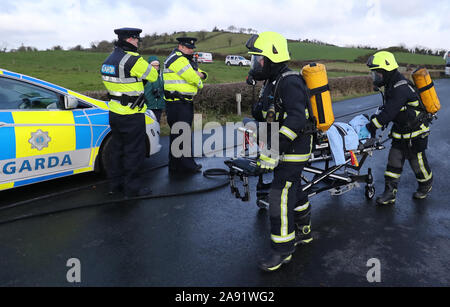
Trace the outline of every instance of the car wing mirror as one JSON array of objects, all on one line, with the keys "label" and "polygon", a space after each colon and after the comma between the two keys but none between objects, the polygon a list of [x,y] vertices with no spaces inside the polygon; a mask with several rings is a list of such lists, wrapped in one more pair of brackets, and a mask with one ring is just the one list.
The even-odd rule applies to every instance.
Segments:
[{"label": "car wing mirror", "polygon": [[64,96],[64,107],[66,110],[73,109],[77,108],[78,104],[78,99],[76,97],[70,96]]}]

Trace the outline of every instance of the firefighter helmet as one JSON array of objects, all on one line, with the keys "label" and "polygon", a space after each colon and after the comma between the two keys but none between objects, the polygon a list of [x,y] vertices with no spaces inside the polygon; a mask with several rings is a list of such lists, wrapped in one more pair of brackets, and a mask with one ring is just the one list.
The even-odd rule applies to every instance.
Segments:
[{"label": "firefighter helmet", "polygon": [[268,58],[274,63],[279,63],[284,62],[290,60],[287,41],[281,34],[274,32],[267,31],[262,33],[258,35],[252,35],[250,39],[247,41],[246,46],[249,50],[248,54],[260,55],[264,56]]},{"label": "firefighter helmet", "polygon": [[367,65],[371,70],[374,70],[381,69],[389,72],[394,70],[398,68],[399,67],[395,58],[393,54],[389,52],[385,51],[380,51],[371,56],[368,60]]}]

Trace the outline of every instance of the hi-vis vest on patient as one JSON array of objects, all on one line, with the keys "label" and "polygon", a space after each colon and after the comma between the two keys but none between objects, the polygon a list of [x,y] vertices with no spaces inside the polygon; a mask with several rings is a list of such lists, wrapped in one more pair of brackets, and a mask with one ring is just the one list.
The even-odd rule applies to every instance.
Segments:
[{"label": "hi-vis vest on patient", "polygon": [[437,112],[440,108],[440,103],[435,89],[434,84],[429,73],[426,68],[417,68],[412,74],[412,78],[416,87],[417,87],[420,97],[427,111],[428,112],[433,114]]},{"label": "hi-vis vest on patient", "polygon": [[312,63],[303,67],[301,73],[311,94],[311,99],[310,97],[312,111],[316,121],[316,125],[318,129],[324,132],[327,131],[334,121],[334,113],[333,113],[331,97],[325,65],[317,63]]}]

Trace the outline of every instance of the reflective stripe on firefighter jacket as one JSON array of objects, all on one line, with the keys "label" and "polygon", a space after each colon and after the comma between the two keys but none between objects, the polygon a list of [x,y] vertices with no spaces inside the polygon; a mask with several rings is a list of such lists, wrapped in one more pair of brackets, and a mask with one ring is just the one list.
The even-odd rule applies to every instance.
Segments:
[{"label": "reflective stripe on firefighter jacket", "polygon": [[109,103],[109,111],[123,115],[139,113],[144,113],[146,110],[146,106],[139,110],[137,107],[133,109],[130,108],[131,102],[127,105],[122,105],[118,98],[124,96],[128,96],[132,102],[140,95],[144,93],[144,85],[142,80],[146,80],[153,82],[157,80],[158,72],[136,52],[126,51],[119,47],[115,47],[114,51],[111,54],[104,62],[101,69],[102,80],[110,96],[114,96]]},{"label": "reflective stripe on firefighter jacket", "polygon": [[304,131],[310,121],[310,117],[307,102],[308,97],[306,85],[300,74],[289,74],[290,70],[286,67],[280,71],[279,76],[288,73],[285,77],[278,79],[279,84],[277,93],[274,93],[277,81],[266,82],[260,93],[258,103],[253,106],[252,110],[252,114],[257,121],[266,121],[267,111],[268,105],[274,105],[275,109],[275,115],[274,120],[279,123],[279,150],[282,162],[294,162],[296,163],[308,161],[311,153],[312,145],[312,139],[310,134],[305,135]]},{"label": "reflective stripe on firefighter jacket", "polygon": [[386,102],[384,109],[379,114],[372,118],[371,124],[378,129],[389,124],[392,120],[393,124],[391,131],[391,135],[393,138],[398,140],[415,138],[429,132],[429,126],[430,125],[418,122],[415,125],[411,126],[425,111],[421,109],[417,94],[414,90],[408,83],[405,77],[398,72],[395,72],[385,90]]},{"label": "reflective stripe on firefighter jacket", "polygon": [[[170,102],[183,100],[186,101],[192,101],[193,97],[196,95],[198,90],[203,88],[203,82],[194,69],[188,59],[184,56],[182,52],[177,49],[175,49],[169,56],[164,63],[163,77],[164,81],[164,89],[166,101]],[[198,71],[202,72],[200,69]]]}]

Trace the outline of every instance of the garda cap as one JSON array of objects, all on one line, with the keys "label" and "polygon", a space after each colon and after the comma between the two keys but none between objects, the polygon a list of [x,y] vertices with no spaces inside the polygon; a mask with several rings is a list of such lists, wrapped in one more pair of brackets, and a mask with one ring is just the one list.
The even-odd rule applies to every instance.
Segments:
[{"label": "garda cap", "polygon": [[177,40],[179,43],[180,44],[187,47],[188,48],[192,49],[196,48],[195,43],[197,40],[197,38],[189,37],[178,37]]},{"label": "garda cap", "polygon": [[114,30],[114,33],[117,34],[119,39],[121,39],[125,40],[128,38],[136,38],[140,40],[141,40],[140,36],[139,36],[142,31],[142,29],[136,28],[120,28]]}]

